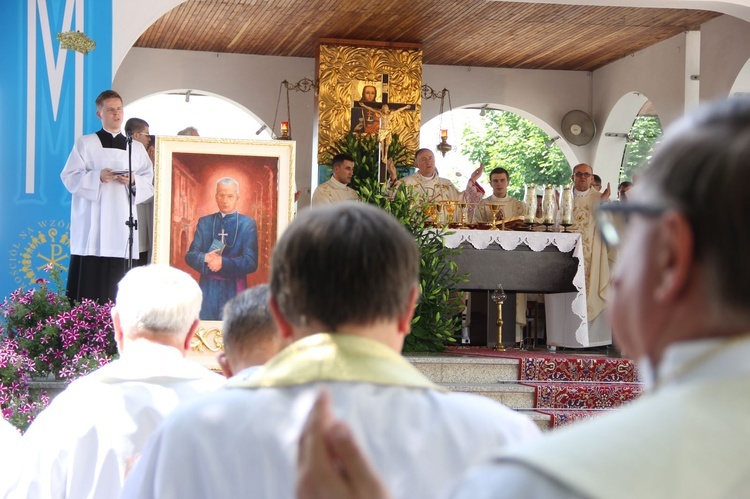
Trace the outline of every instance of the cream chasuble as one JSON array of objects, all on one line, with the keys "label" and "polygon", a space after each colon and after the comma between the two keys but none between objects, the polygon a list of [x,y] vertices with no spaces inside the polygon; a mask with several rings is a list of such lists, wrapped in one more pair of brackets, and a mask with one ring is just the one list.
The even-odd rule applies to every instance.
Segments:
[{"label": "cream chasuble", "polygon": [[413,190],[414,194],[424,202],[447,201],[465,201],[471,203],[478,202],[480,195],[475,186],[469,182],[465,191],[461,192],[449,180],[440,177],[436,174],[429,178],[422,176],[419,172],[415,172],[414,174],[404,177],[396,182],[395,186],[402,185]]},{"label": "cream chasuble", "polygon": [[493,450],[510,443],[521,443],[538,437],[539,431],[530,419],[486,398],[468,394],[444,392],[427,379],[405,359],[388,347],[374,340],[342,333],[326,334],[321,333],[302,339],[288,347],[247,380],[238,381],[177,413],[164,424],[138,462],[125,487],[122,497],[143,499],[168,497],[214,499],[247,497],[277,499],[294,499],[298,440],[304,422],[319,390],[324,386],[330,392],[335,414],[348,423],[395,498],[445,498],[465,470],[488,456]]},{"label": "cream chasuble", "polygon": [[509,219],[518,216],[523,216],[525,213],[525,203],[508,196],[501,198],[492,195],[482,200],[474,212],[474,223],[481,222],[492,223],[492,214],[489,208],[489,204],[499,204],[504,214],[504,219]]},{"label": "cream chasuble", "polygon": [[329,180],[319,185],[316,189],[312,198],[312,206],[330,204],[345,201],[359,201],[359,197],[355,191],[347,185],[340,182],[332,176]]},{"label": "cream chasuble", "polygon": [[610,279],[610,267],[607,248],[598,231],[595,218],[595,211],[600,202],[600,193],[592,188],[584,193],[574,190],[574,204],[572,218],[573,225],[570,227],[570,231],[580,233],[582,237],[587,298],[587,307],[588,323],[593,322],[606,306],[606,294]]}]

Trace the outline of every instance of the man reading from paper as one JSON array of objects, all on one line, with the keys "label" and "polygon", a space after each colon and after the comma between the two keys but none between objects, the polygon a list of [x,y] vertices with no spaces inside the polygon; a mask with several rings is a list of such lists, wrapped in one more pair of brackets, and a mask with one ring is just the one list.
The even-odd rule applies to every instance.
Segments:
[{"label": "man reading from paper", "polygon": [[200,314],[201,320],[220,320],[222,306],[230,299],[247,288],[247,275],[256,271],[258,247],[256,223],[254,219],[245,215],[239,214],[236,207],[239,199],[239,182],[233,178],[226,177],[219,180],[216,185],[216,201],[220,211],[200,218],[197,225],[193,241],[185,257],[186,263],[200,273],[200,286],[204,296]]}]

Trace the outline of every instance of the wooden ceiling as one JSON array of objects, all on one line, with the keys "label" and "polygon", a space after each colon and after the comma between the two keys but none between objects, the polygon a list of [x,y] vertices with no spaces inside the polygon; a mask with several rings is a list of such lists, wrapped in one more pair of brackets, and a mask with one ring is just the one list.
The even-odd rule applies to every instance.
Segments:
[{"label": "wooden ceiling", "polygon": [[136,42],[135,47],[279,56],[316,57],[316,40],[323,38],[422,43],[424,64],[591,71],[688,30],[696,30],[703,23],[721,14],[714,12],[691,10],[583,6],[520,3],[480,0],[188,0],[158,19]]}]

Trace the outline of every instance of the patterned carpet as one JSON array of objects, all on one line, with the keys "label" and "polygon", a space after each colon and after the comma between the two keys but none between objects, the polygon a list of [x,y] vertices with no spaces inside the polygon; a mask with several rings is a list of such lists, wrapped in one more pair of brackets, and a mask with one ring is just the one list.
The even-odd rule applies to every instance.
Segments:
[{"label": "patterned carpet", "polygon": [[637,398],[642,392],[642,385],[633,383],[580,383],[538,382],[532,383],[522,381],[522,385],[535,387],[535,407],[540,409],[544,408],[557,409],[577,409],[581,410],[600,409],[609,409],[618,407]]},{"label": "patterned carpet", "polygon": [[551,428],[558,428],[579,421],[599,416],[606,413],[606,411],[582,410],[547,409],[543,410],[538,410],[537,412],[551,416]]},{"label": "patterned carpet", "polygon": [[551,424],[553,428],[605,413],[637,398],[642,392],[642,385],[638,383],[636,364],[632,360],[615,357],[600,356],[587,353],[571,354],[567,352],[561,353],[552,353],[545,351],[528,351],[512,349],[502,352],[495,351],[487,347],[473,347],[451,346],[446,349],[446,353],[482,357],[519,359],[519,384],[535,387],[535,411],[551,416]]}]

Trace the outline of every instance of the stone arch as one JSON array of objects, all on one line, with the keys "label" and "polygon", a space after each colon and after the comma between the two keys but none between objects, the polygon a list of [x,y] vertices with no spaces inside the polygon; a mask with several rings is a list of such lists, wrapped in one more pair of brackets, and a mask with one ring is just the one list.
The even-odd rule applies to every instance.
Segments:
[{"label": "stone arch", "polygon": [[745,96],[750,95],[750,59],[748,59],[739,72],[733,83],[728,96],[738,96],[743,95]]},{"label": "stone arch", "polygon": [[[232,99],[217,93],[200,89],[190,89],[193,94],[202,96],[206,96],[223,101],[247,115],[251,119],[258,123],[258,128],[265,127],[261,131],[266,130],[270,130],[271,124],[265,123],[263,119],[244,105]],[[128,101],[124,102],[125,107],[145,99],[161,95],[179,93],[183,93],[187,91],[186,89],[166,89],[162,91],[154,92],[135,98]],[[253,130],[247,130],[247,138],[254,138]],[[197,124],[195,124],[185,122],[185,126],[192,126]]]},{"label": "stone arch", "polygon": [[603,184],[610,183],[614,192],[619,180],[619,171],[626,145],[626,136],[629,132],[635,119],[645,103],[649,101],[648,97],[638,91],[631,91],[622,96],[613,107],[598,134],[599,138],[594,159],[595,172],[601,176]]}]

